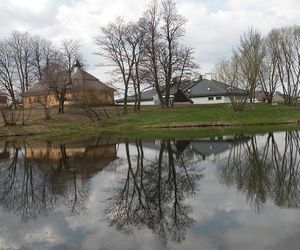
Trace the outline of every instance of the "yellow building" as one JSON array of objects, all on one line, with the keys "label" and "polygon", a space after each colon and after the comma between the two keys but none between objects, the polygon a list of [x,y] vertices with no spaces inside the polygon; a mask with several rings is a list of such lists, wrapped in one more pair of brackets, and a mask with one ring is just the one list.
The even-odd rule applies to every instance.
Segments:
[{"label": "yellow building", "polygon": [[[71,86],[68,87],[66,94],[66,98],[65,105],[114,105],[114,89],[108,86],[95,77],[90,74],[84,70],[79,66],[74,66],[73,72],[71,76],[72,82]],[[26,92],[22,96],[22,101],[25,108],[27,108],[41,104],[45,104],[50,107],[58,105],[58,100],[54,91],[52,91],[46,83],[42,81],[36,83]]]}]

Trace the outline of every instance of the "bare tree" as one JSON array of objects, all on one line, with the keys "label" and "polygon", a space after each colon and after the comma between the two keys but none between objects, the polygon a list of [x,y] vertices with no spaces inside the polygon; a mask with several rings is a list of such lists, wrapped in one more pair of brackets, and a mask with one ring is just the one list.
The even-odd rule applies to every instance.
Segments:
[{"label": "bare tree", "polygon": [[22,33],[17,31],[13,31],[9,39],[9,44],[11,48],[12,52],[12,55],[14,59],[17,75],[19,83],[19,87],[21,91],[22,94],[26,91],[33,81],[32,72],[32,68],[30,63],[31,55],[30,41],[30,37],[29,33]]},{"label": "bare tree", "polygon": [[160,21],[159,9],[156,1],[153,1],[147,8],[144,14],[142,19],[143,21],[142,25],[145,30],[145,51],[143,57],[144,57],[143,62],[144,66],[148,73],[147,75],[148,81],[152,83],[157,93],[158,100],[161,105],[163,104],[163,96],[162,92],[163,90],[161,86],[162,85],[161,72],[161,68],[159,65],[159,56],[161,49],[162,44],[161,43],[161,36],[159,23]]},{"label": "bare tree", "polygon": [[0,44],[0,79],[1,89],[4,89],[7,94],[8,92],[8,96],[11,102],[13,107],[16,108],[17,103],[16,100],[16,92],[14,84],[15,78],[16,69],[13,56],[12,54],[12,50],[7,41],[1,41]]},{"label": "bare tree", "polygon": [[181,48],[178,44],[178,39],[182,38],[184,34],[183,26],[186,22],[185,18],[181,15],[177,11],[175,3],[171,0],[167,0],[162,3],[162,17],[163,25],[162,23],[163,34],[162,34],[165,41],[165,45],[164,45],[160,59],[162,66],[164,74],[164,78],[165,82],[164,84],[165,90],[165,104],[168,108],[169,104],[170,90],[171,89],[173,77],[177,76],[176,75],[176,69],[175,65],[180,59],[181,53],[179,53]]},{"label": "bare tree", "polygon": [[146,30],[145,49],[145,57],[144,61],[148,71],[149,81],[152,82],[156,90],[159,102],[163,106],[170,107],[170,92],[172,87],[177,84],[178,89],[183,79],[192,73],[193,70],[198,67],[194,62],[193,53],[193,49],[180,44],[180,40],[184,35],[184,24],[186,23],[186,19],[181,15],[178,12],[174,1],[170,0],[162,1],[161,9],[154,0],[151,5],[150,5],[144,15],[144,29]]},{"label": "bare tree", "polygon": [[99,49],[98,54],[104,57],[111,63],[114,68],[114,73],[121,77],[124,88],[124,105],[123,112],[127,114],[127,102],[129,85],[133,75],[135,59],[134,59],[137,47],[137,43],[133,41],[131,36],[130,27],[125,23],[123,19],[117,18],[115,22],[109,24],[105,27],[102,28],[102,34],[96,37],[96,43]]},{"label": "bare tree", "polygon": [[193,78],[193,77],[197,71],[194,71],[200,67],[194,62],[194,55],[193,57],[194,52],[193,48],[187,47],[182,47],[179,51],[177,67],[177,71],[178,71],[176,79],[178,84],[177,89],[179,89],[184,79],[187,77]]},{"label": "bare tree", "polygon": [[170,0],[166,0],[159,7],[155,1],[150,4],[141,19],[136,23],[131,23],[127,24],[123,19],[119,18],[102,29],[102,34],[96,38],[96,43],[99,48],[99,54],[108,60],[114,68],[114,73],[121,78],[124,88],[124,113],[127,113],[127,102],[129,89],[133,86],[136,99],[135,106],[136,111],[140,109],[141,89],[141,85],[152,85],[155,89],[157,93],[157,101],[163,106],[169,107],[170,95],[171,88],[174,84],[173,78],[181,79],[190,74],[190,70],[197,65],[193,62],[193,52],[191,48],[186,48],[179,43],[184,34],[183,26],[186,22],[184,17],[178,13],[175,3]]},{"label": "bare tree", "polygon": [[277,64],[279,76],[280,83],[283,90],[285,102],[288,105],[293,105],[295,104],[300,93],[300,87],[299,89],[300,81],[300,26],[295,26],[293,27],[289,27],[274,29],[270,32],[269,36],[270,42],[271,40],[273,50],[277,59]]},{"label": "bare tree", "polygon": [[145,49],[145,30],[143,27],[143,21],[142,19],[135,23],[130,23],[128,26],[127,38],[128,40],[129,46],[131,49],[133,61],[134,62],[132,74],[131,79],[133,86],[135,97],[135,103],[134,107],[135,111],[140,111],[140,106],[142,89],[142,85],[150,85],[145,81],[147,72],[143,66],[144,55]]},{"label": "bare tree", "polygon": [[35,36],[30,39],[31,52],[31,64],[33,68],[33,72],[36,79],[41,80],[42,80],[43,70],[44,67],[49,66],[54,59],[58,52],[56,48],[53,46],[51,42],[39,36]]},{"label": "bare tree", "polygon": [[43,80],[41,83],[49,92],[54,94],[58,102],[58,114],[64,113],[64,105],[67,98],[67,93],[74,88],[74,83],[72,77],[73,65],[75,65],[75,61],[81,59],[80,50],[80,46],[78,41],[72,40],[62,40],[62,47],[59,54],[55,58],[52,63],[46,66],[43,71]]},{"label": "bare tree", "polygon": [[0,106],[0,113],[2,117],[4,125],[5,126],[13,126],[18,124],[25,125],[30,119],[32,109],[32,105],[29,110],[25,111],[24,107],[18,106],[17,108],[13,108],[8,106]]},{"label": "bare tree", "polygon": [[263,49],[264,51],[264,55],[259,71],[259,85],[265,94],[266,100],[268,103],[272,103],[273,97],[277,88],[279,87],[279,76],[278,65],[279,61],[278,57],[276,53],[276,45],[274,48],[274,42],[273,42],[271,37],[271,33],[269,36],[264,39],[264,45]]},{"label": "bare tree", "polygon": [[251,28],[240,37],[240,41],[238,46],[234,53],[239,59],[240,68],[240,72],[239,72],[244,79],[247,83],[250,88],[249,93],[250,102],[253,102],[256,88],[258,84],[259,73],[264,55],[263,44],[263,40],[261,34],[257,29]]},{"label": "bare tree", "polygon": [[224,59],[215,64],[215,70],[217,79],[227,84],[227,95],[229,96],[232,106],[235,111],[243,111],[246,105],[248,99],[249,93],[251,90],[251,86],[249,82],[244,80],[241,67],[241,62],[240,64],[241,57],[237,56],[238,55],[234,55],[228,60]]}]

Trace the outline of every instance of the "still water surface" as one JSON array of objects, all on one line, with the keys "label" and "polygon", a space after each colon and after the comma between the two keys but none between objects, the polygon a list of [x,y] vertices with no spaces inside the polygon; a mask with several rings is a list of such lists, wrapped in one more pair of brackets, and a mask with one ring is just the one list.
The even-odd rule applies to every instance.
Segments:
[{"label": "still water surface", "polygon": [[244,135],[227,136],[214,138],[195,138],[188,140],[137,140],[122,142],[109,138],[96,138],[60,143],[24,140],[15,141],[9,140],[0,142],[0,249],[209,249],[299,249],[300,239],[300,163],[299,159],[300,147],[300,131],[289,131],[252,136]]}]

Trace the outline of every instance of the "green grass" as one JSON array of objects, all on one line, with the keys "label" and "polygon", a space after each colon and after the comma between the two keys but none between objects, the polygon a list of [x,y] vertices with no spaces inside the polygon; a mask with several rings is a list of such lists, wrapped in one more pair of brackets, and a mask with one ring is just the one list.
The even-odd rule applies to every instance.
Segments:
[{"label": "green grass", "polygon": [[[48,122],[46,121],[42,124],[32,124],[24,126],[0,127],[0,136],[27,135],[35,135],[45,137],[58,138],[76,136],[92,136],[111,135],[125,138],[142,137],[170,137],[185,138],[209,136],[217,136],[225,134],[246,133],[255,133],[291,129],[298,129],[300,117],[300,107],[290,107],[282,105],[273,106],[266,104],[253,104],[247,106],[243,112],[234,112],[232,108],[228,105],[197,105],[165,109],[145,107],[143,111],[136,113],[133,112],[127,115],[117,116],[101,125],[81,120],[69,121],[65,116],[54,116],[52,120]],[[67,118],[70,119],[70,113]]]},{"label": "green grass", "polygon": [[226,105],[214,105],[206,106],[202,105],[185,107],[181,107],[166,109],[150,109],[137,113],[133,113],[123,116],[116,121],[106,124],[106,128],[109,130],[136,130],[167,127],[171,128],[175,127],[194,126],[220,126],[224,125],[237,126],[269,125],[278,124],[297,123],[300,119],[300,107],[288,107],[283,105],[273,106],[266,104],[254,104],[252,105],[248,105],[243,112],[234,112],[230,106]]}]

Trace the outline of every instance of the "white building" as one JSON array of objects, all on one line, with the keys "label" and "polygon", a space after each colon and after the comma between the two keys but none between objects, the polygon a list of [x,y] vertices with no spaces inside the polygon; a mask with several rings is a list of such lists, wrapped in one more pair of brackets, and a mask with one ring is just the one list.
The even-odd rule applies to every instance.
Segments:
[{"label": "white building", "polygon": [[[211,74],[207,74],[200,79],[196,81],[183,82],[179,88],[179,90],[177,86],[172,87],[170,91],[170,100],[175,103],[182,103],[205,104],[222,104],[231,102],[228,94],[230,87],[224,83],[211,79]],[[141,105],[153,105],[160,104],[157,94],[155,89],[152,89],[142,92],[141,97]],[[127,104],[130,105],[135,103],[135,96],[128,96]],[[124,99],[119,99],[115,101],[119,104],[124,104]],[[242,90],[238,90],[237,93],[241,95],[245,95]]]}]

